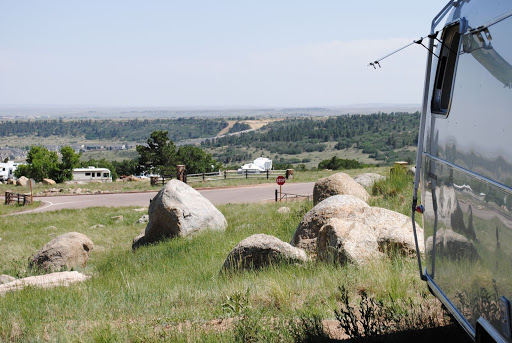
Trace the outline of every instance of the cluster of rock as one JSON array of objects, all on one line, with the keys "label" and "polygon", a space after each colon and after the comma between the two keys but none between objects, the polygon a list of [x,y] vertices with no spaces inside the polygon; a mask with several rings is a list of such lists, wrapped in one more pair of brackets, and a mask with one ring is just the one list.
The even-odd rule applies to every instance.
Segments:
[{"label": "cluster of rock", "polygon": [[[381,178],[378,174],[359,177],[359,184],[346,174],[338,173],[318,181],[314,188],[314,206],[303,218],[297,227],[290,244],[275,237],[264,234],[255,234],[239,242],[228,255],[221,269],[224,272],[233,272],[243,269],[257,269],[270,265],[284,263],[305,263],[313,259],[338,263],[363,263],[395,250],[407,255],[412,255],[415,251],[415,243],[413,238],[411,218],[386,209],[369,206],[366,202],[370,197],[364,187],[370,187],[372,182]],[[172,238],[189,236],[204,230],[225,230],[227,226],[226,219],[214,205],[193,188],[178,180],[171,180],[164,186],[150,203],[148,214],[141,217],[137,223],[147,223],[145,230],[133,240],[132,248],[136,249],[144,245]],[[30,266],[50,272],[66,269],[85,267],[90,253],[94,246],[91,240],[81,233],[71,232],[55,238],[46,244],[30,261]],[[436,240],[436,247],[448,250],[451,242],[458,239],[457,234],[446,232]],[[0,282],[8,281],[9,289],[17,289],[33,282],[38,283],[37,279],[23,281],[4,278],[0,278]],[[71,282],[70,275],[66,275],[58,281],[50,281],[50,284]],[[291,209],[287,207],[282,207],[277,211],[282,215],[288,215]],[[124,220],[120,215],[110,218],[116,221]],[[422,240],[418,241],[420,251],[424,250]],[[422,229],[417,226],[418,235],[422,237]],[[88,277],[74,275],[79,281]],[[91,228],[99,228],[104,226],[97,225]]]},{"label": "cluster of rock", "polygon": [[[231,252],[224,263],[222,270],[231,272],[240,269],[256,269],[271,264],[283,262],[294,263],[304,263],[311,258],[338,263],[364,263],[392,252],[397,252],[407,255],[412,255],[416,252],[411,219],[408,217],[390,210],[369,206],[366,202],[370,197],[364,187],[371,187],[374,181],[384,178],[377,174],[366,174],[359,177],[357,182],[345,173],[338,173],[329,177],[321,179],[315,184],[313,196],[315,207],[304,216],[297,228],[290,244],[283,242],[275,237],[261,234],[250,236],[238,244]],[[420,251],[424,251],[423,240],[418,241]],[[418,236],[422,235],[422,229],[417,226]],[[279,213],[289,213],[283,208],[278,210]]]}]

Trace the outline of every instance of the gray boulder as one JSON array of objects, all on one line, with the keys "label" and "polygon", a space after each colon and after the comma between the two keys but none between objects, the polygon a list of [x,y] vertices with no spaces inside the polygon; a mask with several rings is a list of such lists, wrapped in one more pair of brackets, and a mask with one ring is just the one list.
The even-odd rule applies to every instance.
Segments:
[{"label": "gray boulder", "polygon": [[1,274],[0,277],[0,284],[5,284],[16,280],[17,279],[13,277],[5,274]]},{"label": "gray boulder", "polygon": [[[439,229],[436,235],[436,255],[440,256],[444,256],[454,260],[461,259],[478,259],[479,255],[473,242],[464,236],[449,229]],[[426,250],[427,254],[432,254],[433,246],[433,236],[427,237],[426,246]]]},{"label": "gray boulder", "polygon": [[315,183],[313,191],[313,202],[315,205],[331,196],[338,195],[352,195],[366,202],[369,198],[369,194],[365,189],[347,174],[343,173],[337,173],[328,177],[322,178]]},{"label": "gray boulder", "polygon": [[[415,246],[411,220],[410,218],[394,211],[375,207],[367,207],[359,215],[348,218],[332,218],[320,229],[317,241],[317,255],[319,260],[344,264],[348,262],[360,264],[393,252],[397,252],[407,256],[413,256],[415,252]],[[417,225],[418,234],[421,238],[424,231]],[[419,242],[420,251],[423,251],[423,240]]]},{"label": "gray boulder", "polygon": [[245,269],[259,269],[269,265],[283,262],[292,263],[303,263],[309,260],[304,250],[294,247],[287,243],[282,241],[276,237],[264,234],[255,234],[243,240],[230,252],[223,265],[222,271],[230,272]]},{"label": "gray boulder", "polygon": [[[145,230],[144,243],[150,243],[173,237],[182,237],[208,229],[215,230],[224,230],[227,226],[226,220],[222,213],[207,199],[194,189],[181,181],[175,180],[171,180],[163,187],[151,202],[149,208],[149,221]],[[136,241],[141,242],[140,238]]]},{"label": "gray boulder", "polygon": [[[308,253],[317,254],[320,260],[334,260],[341,263],[351,262],[362,263],[385,253],[395,250],[407,255],[415,254],[415,247],[411,219],[399,213],[386,209],[368,206],[365,202],[353,196],[337,195],[326,199],[309,211],[299,224],[292,240],[292,245],[305,249]],[[417,225],[418,237],[422,236],[423,230]],[[423,242],[419,240],[420,250],[423,251]]]},{"label": "gray boulder", "polygon": [[361,185],[362,186],[368,188],[372,187],[375,182],[379,180],[385,179],[385,176],[379,175],[381,174],[371,173],[365,173],[354,177],[354,181]]},{"label": "gray boulder", "polygon": [[316,253],[316,240],[320,229],[332,218],[348,218],[363,213],[364,208],[370,208],[364,201],[354,196],[336,195],[328,198],[318,204],[305,215],[298,226],[291,241],[291,245],[304,249],[310,253]]},{"label": "gray boulder", "polygon": [[32,259],[30,263],[30,267],[36,267],[41,268],[47,271],[53,271],[65,268],[85,267],[86,266],[90,251],[94,248],[93,242],[85,235],[77,232],[71,232],[58,236],[46,244]]}]

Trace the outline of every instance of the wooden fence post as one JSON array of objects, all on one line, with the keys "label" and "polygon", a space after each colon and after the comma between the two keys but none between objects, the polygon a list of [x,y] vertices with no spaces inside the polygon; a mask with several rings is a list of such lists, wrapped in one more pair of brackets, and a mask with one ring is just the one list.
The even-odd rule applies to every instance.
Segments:
[{"label": "wooden fence post", "polygon": [[227,172],[225,169],[224,174],[224,179],[228,178],[227,177]]},{"label": "wooden fence post", "polygon": [[181,181],[186,183],[186,169],[185,165],[178,165],[176,166],[177,170],[177,179]]}]

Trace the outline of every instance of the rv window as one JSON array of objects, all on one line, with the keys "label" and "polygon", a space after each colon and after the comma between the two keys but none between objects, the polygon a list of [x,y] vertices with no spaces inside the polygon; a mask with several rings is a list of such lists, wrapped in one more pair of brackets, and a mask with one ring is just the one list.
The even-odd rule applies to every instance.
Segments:
[{"label": "rv window", "polygon": [[87,173],[86,171],[85,176],[90,176],[91,174],[92,173]]},{"label": "rv window", "polygon": [[108,173],[104,173],[103,176],[104,177],[109,177],[109,174]]},{"label": "rv window", "polygon": [[459,23],[446,27],[443,32],[442,37],[442,45],[439,57],[436,76],[434,86],[431,108],[433,113],[448,115],[452,94],[455,77],[455,73],[460,47],[461,36],[459,32],[460,25]]},{"label": "rv window", "polygon": [[101,177],[101,173],[99,171],[96,175],[97,177]]}]

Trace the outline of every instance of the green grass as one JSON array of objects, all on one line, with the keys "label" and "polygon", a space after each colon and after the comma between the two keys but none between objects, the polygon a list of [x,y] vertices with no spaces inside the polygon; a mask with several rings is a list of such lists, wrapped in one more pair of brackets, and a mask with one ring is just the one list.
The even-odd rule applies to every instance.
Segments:
[{"label": "green grass", "polygon": [[[312,207],[312,202],[293,202],[285,204],[292,209],[289,215],[277,214],[277,209],[284,204],[245,204],[219,206],[229,224],[225,232],[204,232],[191,238],[175,239],[131,251],[131,241],[145,226],[133,223],[143,214],[130,208],[94,208],[82,210],[67,210],[0,218],[0,273],[21,277],[32,275],[32,271],[27,268],[29,258],[48,241],[62,233],[76,231],[86,234],[96,244],[86,268],[79,270],[93,276],[89,281],[66,288],[42,289],[29,288],[0,297],[0,341],[73,341],[98,342],[121,341],[142,342],[167,340],[172,341],[234,342],[239,341],[295,341],[304,328],[296,326],[298,318],[332,319],[339,302],[338,289],[343,284],[355,300],[362,290],[381,300],[391,295],[395,299],[411,299],[416,304],[433,301],[426,294],[425,285],[418,279],[415,259],[396,257],[379,260],[361,267],[350,265],[344,267],[312,262],[304,266],[276,265],[258,272],[250,271],[228,276],[219,273],[224,260],[233,247],[244,238],[256,233],[267,233],[289,242],[302,216]],[[242,304],[234,311],[226,305],[229,301]],[[110,218],[122,214],[124,221],[119,223]],[[104,224],[104,228],[91,229],[94,224]]]},{"label": "green grass", "polygon": [[4,204],[0,205],[0,216],[7,215],[18,212],[21,212],[29,210],[34,209],[40,206],[40,202],[35,200],[33,204],[25,205],[25,206],[14,203],[8,204]]}]

